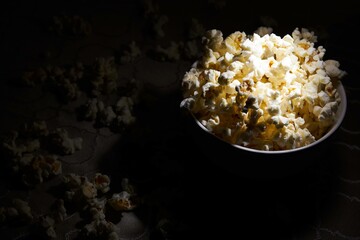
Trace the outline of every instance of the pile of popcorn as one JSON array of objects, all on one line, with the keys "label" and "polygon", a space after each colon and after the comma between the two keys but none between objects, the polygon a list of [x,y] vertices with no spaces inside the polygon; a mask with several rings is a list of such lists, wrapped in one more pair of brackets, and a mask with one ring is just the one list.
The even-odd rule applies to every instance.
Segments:
[{"label": "pile of popcorn", "polygon": [[340,81],[347,73],[339,68],[340,64],[335,60],[324,60],[325,50],[322,46],[316,47],[317,38],[314,33],[305,28],[300,29],[296,28],[292,33],[281,37],[273,33],[271,28],[260,27],[251,35],[238,31],[231,34],[224,39],[221,31],[215,29],[207,31],[203,38],[204,52],[200,59],[194,63],[189,71],[185,73],[182,81],[183,93],[183,99],[180,106],[188,108],[195,117],[212,133],[230,143],[261,150],[282,150],[293,149],[310,144],[323,136],[335,122],[337,110],[341,101],[337,88]]}]

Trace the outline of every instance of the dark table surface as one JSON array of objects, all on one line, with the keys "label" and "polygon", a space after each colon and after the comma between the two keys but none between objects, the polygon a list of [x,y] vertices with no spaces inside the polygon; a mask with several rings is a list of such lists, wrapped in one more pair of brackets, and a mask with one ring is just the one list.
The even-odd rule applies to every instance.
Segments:
[{"label": "dark table surface", "polygon": [[[118,192],[120,179],[127,178],[137,187],[142,203],[133,211],[121,213],[123,218],[118,222],[120,239],[187,239],[197,237],[201,239],[344,239],[353,240],[360,239],[360,133],[359,122],[360,84],[358,77],[360,47],[356,34],[359,28],[360,15],[353,3],[342,2],[336,5],[329,5],[327,10],[322,2],[299,2],[297,6],[283,4],[281,10],[269,3],[226,1],[157,1],[156,16],[166,15],[168,19],[163,26],[164,36],[154,36],[149,32],[150,20],[143,14],[144,1],[107,1],[101,4],[96,1],[77,0],[70,2],[55,1],[51,3],[39,1],[25,3],[11,2],[4,4],[1,10],[0,40],[2,63],[0,68],[1,88],[1,134],[16,129],[25,122],[36,120],[45,120],[50,128],[62,127],[67,129],[71,135],[84,138],[83,148],[71,156],[62,156],[63,174],[72,173],[89,176],[99,171],[110,176],[112,191]],[[283,174],[271,174],[276,168],[263,169],[262,165],[248,171],[242,164],[239,171],[216,164],[215,157],[205,143],[199,141],[201,133],[188,114],[180,109],[181,94],[180,85],[183,76],[195,59],[183,58],[171,60],[155,58],[151,54],[157,45],[168,46],[172,42],[188,41],[187,31],[192,18],[196,18],[207,29],[219,29],[226,35],[236,31],[244,31],[250,34],[259,26],[270,25],[278,35],[290,33],[297,27],[305,27],[315,31],[321,44],[326,48],[326,57],[338,60],[348,75],[342,80],[347,96],[347,112],[342,125],[325,145],[302,156],[310,164],[290,172],[282,168]],[[136,114],[137,122],[121,132],[114,132],[106,127],[96,128],[91,122],[79,121],[76,117],[76,109],[88,99],[83,93],[77,100],[65,104],[59,101],[53,93],[40,87],[22,87],[15,84],[25,70],[49,64],[63,66],[80,61],[86,65],[90,64],[98,57],[117,57],[123,45],[135,41],[142,50],[142,55],[135,62],[116,65],[121,83],[133,78],[142,83],[143,87]],[[9,175],[5,167],[1,167],[0,203],[4,204],[14,197],[28,201],[35,217],[46,214],[52,202],[57,198],[52,189],[59,184],[61,175],[30,188],[15,184],[17,176]],[[76,35],[65,32],[61,35],[48,31],[54,15],[82,16],[93,28],[89,35]],[[75,239],[81,218],[75,210],[65,221],[56,224],[57,239]],[[28,236],[33,223],[0,226],[0,239],[15,239]],[[168,219],[166,235],[160,232],[159,224]],[[106,100],[111,100],[113,96],[100,96]],[[241,151],[237,158],[244,160]]]}]

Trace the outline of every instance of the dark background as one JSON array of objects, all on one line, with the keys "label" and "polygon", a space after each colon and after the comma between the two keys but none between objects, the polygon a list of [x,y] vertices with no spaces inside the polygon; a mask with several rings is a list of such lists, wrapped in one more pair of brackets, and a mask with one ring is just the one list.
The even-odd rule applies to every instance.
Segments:
[{"label": "dark background", "polygon": [[[46,64],[72,64],[76,59],[88,64],[97,56],[112,56],[118,53],[122,45],[134,39],[144,51],[141,61],[120,67],[120,75],[123,80],[134,76],[146,82],[142,100],[137,110],[137,123],[115,140],[111,138],[111,145],[107,145],[105,137],[98,144],[85,149],[78,157],[82,159],[93,148],[99,149],[90,162],[76,165],[64,163],[64,172],[91,173],[95,169],[110,175],[115,188],[122,177],[129,177],[138,187],[144,203],[136,213],[150,230],[150,239],[165,239],[157,227],[159,220],[165,217],[171,221],[168,227],[168,239],[186,239],[196,237],[203,239],[265,238],[288,239],[360,239],[360,212],[359,115],[359,87],[358,75],[360,50],[357,35],[360,18],[359,12],[353,1],[326,2],[312,1],[283,2],[229,1],[222,7],[209,1],[156,1],[159,5],[158,13],[168,16],[169,20],[164,26],[165,36],[157,39],[149,31],[149,21],[144,17],[142,1],[75,1],[36,1],[26,2],[14,1],[1,3],[0,41],[2,62],[0,69],[2,106],[1,123],[2,134],[26,121],[47,117],[52,126],[76,125],[79,134],[86,138],[72,114],[64,114],[71,104],[63,105],[42,89],[22,88],[14,84],[24,70]],[[288,168],[292,164],[280,165],[276,160],[265,168],[260,164],[268,159],[251,158],[247,155],[224,148],[215,149],[210,147],[211,138],[203,140],[203,133],[196,127],[188,114],[180,109],[181,94],[180,81],[195,59],[181,59],[173,61],[159,61],[150,54],[157,44],[167,45],[172,41],[184,41],[191,18],[197,18],[206,29],[220,29],[225,36],[235,31],[244,31],[250,35],[258,26],[271,26],[277,35],[289,34],[297,27],[306,27],[316,32],[319,42],[326,50],[326,58],[338,60],[348,74],[343,81],[348,99],[347,113],[341,127],[332,138],[321,146],[303,155],[290,156],[288,161],[311,163]],[[93,33],[88,37],[67,35],[59,36],[48,31],[52,16],[61,14],[83,16],[93,25]],[[26,196],[35,209],[41,209],[41,198],[50,194],[45,184],[35,189],[23,189],[14,184],[12,178],[2,172],[1,201],[10,196]],[[10,239],[14,239],[18,230],[14,227],[0,227],[1,232]],[[221,160],[242,162],[228,167],[217,164]],[[58,228],[59,239],[63,239],[67,226]],[[53,54],[50,58],[45,56],[48,50]],[[84,129],[89,130],[92,125],[83,125]],[[100,133],[111,135],[103,128]],[[214,153],[223,151],[224,155],[220,156]]]}]

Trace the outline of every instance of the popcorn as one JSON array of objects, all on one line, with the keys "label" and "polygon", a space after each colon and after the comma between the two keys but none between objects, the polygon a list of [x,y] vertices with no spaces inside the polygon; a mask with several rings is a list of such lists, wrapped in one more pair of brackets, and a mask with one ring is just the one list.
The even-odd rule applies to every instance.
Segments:
[{"label": "popcorn", "polygon": [[118,74],[116,66],[114,57],[101,57],[96,59],[92,65],[90,71],[90,94],[93,96],[98,96],[102,94],[106,94],[110,93],[115,90],[118,86]]},{"label": "popcorn", "polygon": [[202,37],[206,31],[204,27],[199,21],[198,19],[192,17],[191,22],[188,32],[188,37],[191,39]]},{"label": "popcorn", "polygon": [[110,182],[110,178],[106,175],[100,173],[96,173],[94,179],[94,184],[97,190],[99,190],[103,193],[105,193],[109,191],[111,189],[109,188]]},{"label": "popcorn", "polygon": [[115,107],[115,111],[117,115],[116,120],[117,127],[118,126],[125,125],[129,125],[135,122],[136,118],[133,114],[133,109],[134,103],[132,99],[133,98],[123,96],[116,102]]},{"label": "popcorn", "polygon": [[124,64],[129,63],[131,63],[138,59],[141,55],[141,51],[139,47],[137,45],[135,41],[131,41],[131,42],[127,47],[127,48],[123,50],[122,54],[120,57],[120,63]]},{"label": "popcorn", "polygon": [[[23,182],[27,185],[32,185],[35,183],[40,183],[44,182],[44,179],[49,179],[50,177],[60,175],[62,172],[62,165],[57,156],[55,155],[36,155],[38,156],[28,155],[30,156],[25,156],[20,160],[22,165],[23,170],[24,168],[23,178]],[[27,157],[25,161],[24,160],[25,157]]]},{"label": "popcorn", "polygon": [[179,60],[181,56],[180,49],[180,44],[173,41],[171,41],[170,45],[166,47],[163,47],[159,45],[157,45],[155,51],[161,61],[166,61],[166,60],[170,61],[174,61]]},{"label": "popcorn", "polygon": [[28,203],[28,202],[25,201],[18,198],[14,198],[11,202],[10,206],[2,207],[0,207],[0,225],[4,223],[7,223],[13,221],[28,223],[32,221],[34,218],[32,211]]},{"label": "popcorn", "polygon": [[104,219],[95,219],[90,223],[85,225],[81,231],[81,235],[85,238],[96,239],[119,239],[118,235],[116,231],[116,226],[111,222]]},{"label": "popcorn", "polygon": [[346,71],[341,70],[339,62],[335,60],[323,60],[326,51],[322,46],[316,47],[317,37],[314,33],[305,28],[300,29],[296,28],[293,32],[282,37],[272,33],[272,28],[259,27],[252,35],[237,31],[224,38],[222,32],[216,29],[208,30],[202,39],[204,47],[203,54],[184,75],[182,83],[183,89],[183,99],[179,106],[188,108],[195,116],[209,131],[231,143],[263,150],[280,150],[296,148],[307,145],[315,141],[325,134],[335,121],[335,115],[341,100],[336,87],[340,80],[346,75]]},{"label": "popcorn", "polygon": [[134,209],[136,205],[134,205],[131,199],[131,194],[126,191],[121,191],[123,192],[113,194],[111,198],[108,201],[108,202],[113,209],[119,211],[126,211]]},{"label": "popcorn", "polygon": [[73,65],[69,67],[55,66],[49,65],[45,67],[41,67],[34,70],[23,73],[22,80],[27,86],[37,86],[43,84],[47,87],[58,96],[60,100],[67,102],[71,100],[75,100],[80,94],[78,83],[83,77],[84,73],[84,67],[81,62],[78,62]]},{"label": "popcorn", "polygon": [[22,134],[26,136],[33,137],[37,137],[47,136],[48,134],[48,130],[47,125],[45,121],[34,121],[32,122],[26,123],[22,126],[21,133]]},{"label": "popcorn", "polygon": [[106,106],[103,110],[99,112],[98,119],[99,123],[103,126],[110,126],[112,122],[116,119],[117,116],[114,111],[112,106]]},{"label": "popcorn", "polygon": [[30,153],[36,151],[41,148],[40,147],[40,143],[39,139],[33,139],[25,138],[27,139],[19,138],[19,132],[17,131],[12,131],[12,133],[10,137],[2,143],[2,147],[7,155],[11,157],[19,157],[21,158],[24,153]]},{"label": "popcorn", "polygon": [[66,219],[67,215],[67,211],[64,204],[64,200],[62,199],[57,199],[54,204],[55,214],[54,213],[56,220],[62,222]]},{"label": "popcorn", "polygon": [[82,144],[83,140],[81,137],[74,138],[70,138],[66,129],[62,128],[57,128],[49,134],[48,138],[50,147],[54,149],[61,154],[65,155],[74,154],[74,153],[82,148]]},{"label": "popcorn", "polygon": [[30,207],[28,203],[28,202],[22,200],[17,198],[16,198],[12,200],[12,203],[14,207],[18,213],[21,217],[27,220],[32,220],[33,218],[32,212]]}]

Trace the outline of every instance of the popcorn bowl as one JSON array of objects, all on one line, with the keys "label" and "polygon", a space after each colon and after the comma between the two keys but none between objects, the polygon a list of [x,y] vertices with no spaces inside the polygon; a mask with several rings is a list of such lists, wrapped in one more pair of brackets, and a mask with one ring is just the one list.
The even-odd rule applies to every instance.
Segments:
[{"label": "popcorn bowl", "polygon": [[239,174],[245,177],[256,178],[274,178],[286,176],[294,174],[313,164],[319,159],[327,155],[329,145],[339,127],[340,127],[345,116],[347,106],[347,102],[345,90],[341,82],[338,83],[337,90],[341,98],[341,102],[338,108],[335,121],[331,128],[320,138],[308,145],[302,147],[286,150],[260,150],[230,143],[210,132],[191,112],[190,114],[194,120],[192,126],[191,132],[195,135],[196,143],[206,157],[216,165],[232,173]]}]

